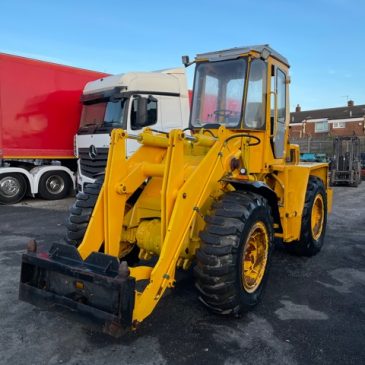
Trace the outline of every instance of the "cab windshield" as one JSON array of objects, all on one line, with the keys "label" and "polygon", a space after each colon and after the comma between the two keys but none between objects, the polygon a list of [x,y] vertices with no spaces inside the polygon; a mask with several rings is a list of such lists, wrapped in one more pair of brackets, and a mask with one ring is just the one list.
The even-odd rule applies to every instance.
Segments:
[{"label": "cab windshield", "polygon": [[239,126],[241,118],[242,106],[247,64],[246,58],[222,61],[201,63],[197,64],[194,86],[194,93],[191,123],[193,127],[203,127],[207,124],[220,124],[230,128]]},{"label": "cab windshield", "polygon": [[105,125],[118,124],[122,125],[123,120],[124,109],[126,98],[113,101],[97,101],[93,103],[89,102],[83,105],[81,120],[80,126],[94,125],[98,126]]}]

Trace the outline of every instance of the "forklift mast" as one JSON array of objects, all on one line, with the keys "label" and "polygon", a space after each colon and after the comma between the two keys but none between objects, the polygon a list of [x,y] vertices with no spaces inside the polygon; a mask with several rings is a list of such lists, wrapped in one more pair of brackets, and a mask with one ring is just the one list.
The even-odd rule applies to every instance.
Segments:
[{"label": "forklift mast", "polygon": [[361,182],[361,172],[360,149],[360,139],[355,136],[348,136],[344,137],[335,137],[333,144],[333,156],[330,168],[331,177],[330,180],[332,185],[342,184],[346,184],[357,187]]}]

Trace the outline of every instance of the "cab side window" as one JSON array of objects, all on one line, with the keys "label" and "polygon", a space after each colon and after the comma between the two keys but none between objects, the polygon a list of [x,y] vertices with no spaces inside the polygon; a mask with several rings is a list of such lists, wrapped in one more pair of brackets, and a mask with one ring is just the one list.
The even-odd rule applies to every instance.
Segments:
[{"label": "cab side window", "polygon": [[[277,113],[276,132],[274,136],[274,153],[276,158],[282,158],[284,154],[284,143],[286,116],[286,76],[284,72],[279,69],[276,69],[275,89],[277,100]],[[272,109],[272,115],[273,113],[273,107]]]},{"label": "cab side window", "polygon": [[[137,96],[132,99],[130,114],[131,128],[133,130],[139,130],[144,127],[153,125],[157,123],[157,117],[158,119],[157,110],[157,99],[151,96],[145,97]],[[141,115],[138,116],[138,112],[142,111],[138,111],[138,107],[144,109],[143,116],[143,120],[141,120]],[[141,100],[147,103],[142,105]],[[144,123],[141,125],[140,123]]]},{"label": "cab side window", "polygon": [[157,121],[157,101],[155,100],[149,99],[147,103],[147,117],[149,122],[150,120],[151,125],[156,123]]},{"label": "cab side window", "polygon": [[285,124],[286,110],[286,79],[285,74],[281,70],[277,70],[277,87],[278,107],[278,122],[284,124]]}]

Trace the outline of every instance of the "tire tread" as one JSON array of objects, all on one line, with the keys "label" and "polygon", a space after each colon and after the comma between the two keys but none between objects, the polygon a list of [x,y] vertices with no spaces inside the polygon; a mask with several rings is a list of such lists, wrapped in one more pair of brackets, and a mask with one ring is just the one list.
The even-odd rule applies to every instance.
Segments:
[{"label": "tire tread", "polygon": [[[241,312],[250,309],[241,304],[237,292],[237,260],[239,252],[240,242],[240,237],[245,227],[245,224],[251,215],[253,211],[259,207],[263,207],[268,213],[272,224],[270,208],[265,198],[255,193],[243,191],[234,191],[225,194],[221,199],[213,204],[213,214],[205,218],[206,226],[204,230],[199,234],[202,241],[196,256],[197,264],[194,269],[196,281],[196,287],[200,295],[198,299],[211,310],[216,313],[227,315],[237,315]],[[270,231],[271,239],[273,233]]]}]

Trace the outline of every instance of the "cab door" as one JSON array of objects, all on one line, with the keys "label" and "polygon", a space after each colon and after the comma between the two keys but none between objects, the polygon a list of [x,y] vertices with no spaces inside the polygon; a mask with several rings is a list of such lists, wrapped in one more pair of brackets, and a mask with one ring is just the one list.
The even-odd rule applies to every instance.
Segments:
[{"label": "cab door", "polygon": [[172,96],[161,96],[161,103],[159,104],[159,108],[161,113],[161,117],[162,129],[163,131],[167,132],[173,129],[182,129],[187,125],[187,121],[184,126],[181,107],[180,97]]},{"label": "cab door", "polygon": [[[151,100],[148,104],[148,115],[152,124],[149,124],[149,128],[160,130],[162,129],[161,116],[160,106],[162,104],[159,99],[159,96],[152,95],[156,101]],[[136,122],[137,99],[141,96],[146,97],[149,95],[133,95],[130,99],[129,104],[129,108],[127,122],[127,132],[133,134],[137,134],[142,132],[143,128],[137,127]],[[127,139],[126,143],[127,147],[127,156],[129,156],[135,152],[141,145],[135,140]],[[158,103],[160,105],[157,107]]]},{"label": "cab door", "polygon": [[286,88],[287,84],[286,79],[286,74],[278,67],[274,66],[274,74],[271,80],[271,109],[272,141],[274,156],[277,159],[283,158],[285,153],[285,137],[287,120],[287,108],[286,99],[287,101]]}]

